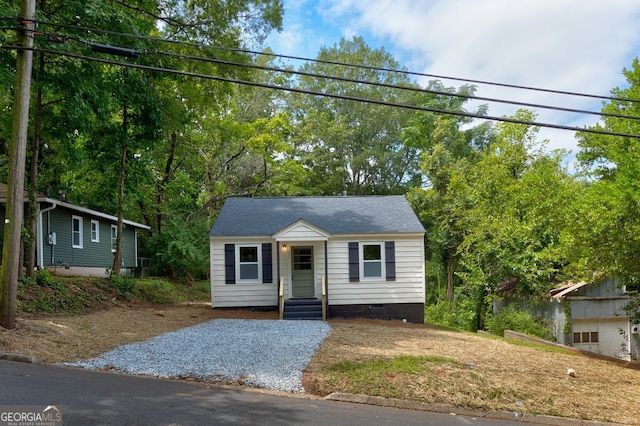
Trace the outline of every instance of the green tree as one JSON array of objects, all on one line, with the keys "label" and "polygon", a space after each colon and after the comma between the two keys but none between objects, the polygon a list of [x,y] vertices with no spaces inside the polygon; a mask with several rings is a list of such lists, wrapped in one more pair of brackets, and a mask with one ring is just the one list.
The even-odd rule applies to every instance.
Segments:
[{"label": "green tree", "polygon": [[[502,285],[518,294],[543,296],[555,283],[562,281],[567,260],[562,238],[571,215],[566,207],[567,201],[575,198],[580,187],[561,166],[562,152],[545,153],[544,143],[537,140],[538,128],[512,123],[501,123],[496,126],[496,141],[483,150],[479,161],[453,178],[449,189],[462,201],[454,206],[453,215],[461,218],[459,225],[465,231],[458,250],[461,268],[457,273],[476,305],[477,327],[482,328],[487,295],[492,295]],[[514,116],[522,121],[534,121],[535,114],[522,109]]]},{"label": "green tree", "polygon": [[[403,143],[400,132],[410,117],[410,113],[402,109],[318,96],[293,94],[288,102],[288,111],[292,118],[293,130],[291,141],[296,150],[292,158],[301,164],[307,172],[300,187],[313,188],[314,194],[341,194],[344,190],[353,195],[403,193],[408,186],[415,183],[418,175],[416,151]],[[383,49],[371,49],[360,36],[348,40],[344,38],[337,44],[330,48],[323,47],[317,56],[318,61],[301,66],[301,72],[352,80],[347,82],[304,75],[299,77],[298,86],[304,90],[399,103],[412,103],[413,95],[409,92],[394,88],[368,85],[359,81],[381,83],[397,86],[415,86],[404,73],[382,72],[365,67],[401,69],[391,55]],[[358,65],[362,67],[348,67],[327,62],[335,62]]]},{"label": "green tree", "polygon": [[[604,276],[621,278],[621,285],[636,286],[640,284],[640,208],[638,204],[640,197],[640,172],[638,168],[640,161],[640,141],[636,138],[581,133],[578,138],[581,149],[577,156],[584,168],[587,178],[584,192],[573,206],[574,215],[573,226],[567,240],[571,247],[571,257],[573,272],[576,276],[589,281]],[[614,88],[611,92],[612,97],[636,101],[611,100],[604,105],[602,112],[632,117],[628,118],[609,116],[603,116],[600,123],[591,129],[601,129],[628,134],[640,135],[640,86],[640,61],[636,58],[629,69],[623,70],[628,84],[623,88]],[[635,314],[640,320],[639,310],[635,309]]]},{"label": "green tree", "polygon": [[[37,64],[35,122],[31,159],[31,187],[53,195],[65,188],[71,201],[109,213],[123,214],[151,225],[154,232],[161,233],[165,222],[178,223],[201,208],[203,161],[190,161],[200,159],[203,146],[193,145],[183,134],[196,134],[198,119],[206,118],[207,112],[198,117],[198,110],[221,111],[235,91],[232,85],[156,73],[138,72],[57,55],[43,55]],[[150,40],[43,24],[41,28],[69,36],[65,45],[56,44],[41,36],[35,43],[41,47],[98,56],[77,40],[136,49],[145,53],[137,61],[144,64],[226,76],[247,76],[244,68],[219,65],[202,61],[187,61],[174,55],[188,55],[247,62],[250,56],[226,48],[243,47],[248,43],[259,43],[272,29],[280,29],[283,9],[281,0],[245,0],[231,3],[219,0],[174,1],[154,0],[112,2],[103,0],[79,1],[42,0],[38,4],[38,17],[43,22],[55,22],[109,30],[126,34],[162,36],[178,40],[223,46],[223,50],[180,44],[158,44]],[[0,85],[13,73],[8,60],[0,64]],[[3,11],[15,10],[10,2],[0,1]],[[6,120],[6,111],[1,109],[0,119]],[[172,55],[156,54],[156,50],[166,51]],[[3,49],[1,54],[13,55]],[[175,206],[180,207],[173,218]],[[5,99],[0,94],[0,106]]]},{"label": "green tree", "polygon": [[[483,149],[493,139],[493,131],[491,125],[486,123],[463,130],[462,126],[469,126],[471,119],[462,116],[438,114],[430,112],[417,112],[403,130],[403,137],[406,144],[420,153],[420,167],[426,179],[424,187],[414,190],[409,197],[413,207],[418,213],[427,231],[427,258],[436,268],[433,278],[439,282],[443,271],[446,284],[445,298],[449,301],[453,301],[458,257],[458,250],[464,231],[459,225],[460,218],[453,213],[453,207],[461,201],[457,194],[450,189],[452,176],[463,173],[477,161]],[[420,106],[455,112],[465,111],[464,106],[469,97],[475,93],[475,87],[466,85],[457,89],[445,86],[438,80],[430,82],[426,88],[430,93],[421,94],[418,102]],[[480,106],[475,113],[483,115],[486,111],[486,106]]]}]

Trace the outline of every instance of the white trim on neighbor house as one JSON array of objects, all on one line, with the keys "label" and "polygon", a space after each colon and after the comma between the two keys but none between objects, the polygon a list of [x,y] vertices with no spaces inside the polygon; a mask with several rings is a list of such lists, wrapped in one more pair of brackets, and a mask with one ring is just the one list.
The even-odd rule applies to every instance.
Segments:
[{"label": "white trim on neighbor house", "polygon": [[100,241],[100,234],[99,230],[100,226],[99,227],[100,223],[98,220],[92,219],[91,218],[90,225],[90,229],[91,239],[90,237],[91,242],[99,243]]},{"label": "white trim on neighbor house", "polygon": [[[37,201],[50,203],[54,205],[63,207],[82,213],[96,217],[105,219],[113,222],[117,222],[118,218],[115,216],[107,214],[94,210],[82,207],[63,201],[46,197],[47,198],[38,198]],[[139,223],[124,219],[123,222],[124,224],[140,228],[147,230],[151,229],[149,226]]]},{"label": "white trim on neighbor house", "polygon": [[110,231],[110,237],[111,251],[114,252],[116,251],[117,233],[117,225],[115,225],[111,224]]},{"label": "white trim on neighbor house", "polygon": [[[72,248],[83,249],[83,216],[72,215],[72,236],[71,240],[72,244]],[[76,230],[76,224],[78,225]]]}]

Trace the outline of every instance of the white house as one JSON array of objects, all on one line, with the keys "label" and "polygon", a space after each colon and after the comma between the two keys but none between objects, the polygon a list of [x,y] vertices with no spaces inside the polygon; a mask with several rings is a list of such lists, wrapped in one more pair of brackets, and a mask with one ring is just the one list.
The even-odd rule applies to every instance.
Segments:
[{"label": "white house", "polygon": [[210,232],[211,295],[213,308],[252,308],[279,309],[284,318],[320,318],[321,301],[324,297],[327,318],[354,317],[401,319],[422,324],[424,320],[425,280],[424,265],[424,229],[404,196],[373,196],[345,197],[306,197],[232,198],[227,200]]}]

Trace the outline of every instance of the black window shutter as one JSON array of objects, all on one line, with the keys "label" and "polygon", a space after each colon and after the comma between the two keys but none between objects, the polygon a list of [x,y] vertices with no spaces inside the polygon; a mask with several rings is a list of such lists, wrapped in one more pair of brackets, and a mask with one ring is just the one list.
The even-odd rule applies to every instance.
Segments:
[{"label": "black window shutter", "polygon": [[349,282],[359,282],[359,247],[357,242],[348,242],[349,264]]},{"label": "black window shutter", "polygon": [[395,281],[396,277],[395,252],[395,245],[394,241],[385,241],[385,252],[386,274],[386,281]]},{"label": "black window shutter", "polygon": [[262,275],[263,283],[273,283],[272,260],[272,243],[263,243],[262,246]]},{"label": "black window shutter", "polygon": [[236,284],[235,277],[235,244],[225,244],[225,284]]}]

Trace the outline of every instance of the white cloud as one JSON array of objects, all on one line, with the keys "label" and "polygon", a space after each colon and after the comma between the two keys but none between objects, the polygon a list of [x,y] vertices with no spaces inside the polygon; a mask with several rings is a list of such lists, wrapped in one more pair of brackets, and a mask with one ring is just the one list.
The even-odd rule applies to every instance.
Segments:
[{"label": "white cloud", "polygon": [[[403,60],[403,65],[412,70],[432,74],[584,93],[607,95],[611,89],[624,83],[622,69],[629,66],[640,45],[640,34],[637,30],[640,16],[640,3],[635,0],[620,0],[604,2],[599,0],[483,0],[434,0],[428,1],[396,0],[323,0],[324,17],[336,21],[341,15],[346,21],[342,33],[370,34],[377,39],[390,42],[385,48]],[[481,96],[600,111],[601,101],[538,92],[522,91],[479,85],[477,95]],[[578,116],[539,109],[539,121],[571,125],[594,124],[597,116]],[[576,151],[573,133],[564,131],[546,130],[541,133],[552,140],[549,148],[566,148]],[[512,114],[517,107],[491,103],[490,115]],[[461,82],[445,81],[447,85],[458,86]]]},{"label": "white cloud", "polygon": [[[316,48],[306,56],[314,57],[320,45],[333,45],[341,36],[362,35],[373,48],[382,46],[410,70],[432,74],[584,93],[607,95],[613,87],[624,85],[623,68],[629,67],[640,46],[640,3],[636,0],[482,0],[432,0],[426,1],[404,0],[286,0],[287,5],[294,9],[301,26],[291,28],[299,37],[296,41],[308,49]],[[602,102],[589,99],[479,85],[477,95],[599,111]],[[594,124],[597,116],[580,116],[539,109],[539,121],[573,125]],[[575,141],[572,132],[550,130],[542,132],[551,139],[550,148],[564,147],[576,151]],[[490,115],[512,114],[517,107],[491,103]],[[446,85],[459,86],[461,82],[444,80]]]}]

